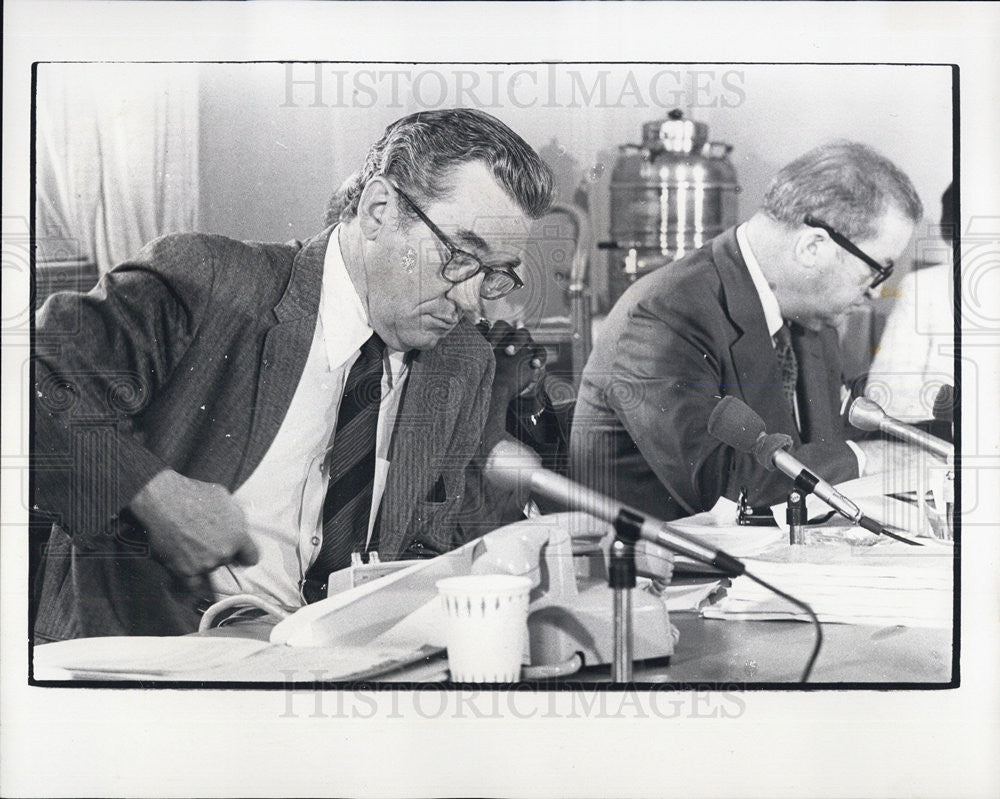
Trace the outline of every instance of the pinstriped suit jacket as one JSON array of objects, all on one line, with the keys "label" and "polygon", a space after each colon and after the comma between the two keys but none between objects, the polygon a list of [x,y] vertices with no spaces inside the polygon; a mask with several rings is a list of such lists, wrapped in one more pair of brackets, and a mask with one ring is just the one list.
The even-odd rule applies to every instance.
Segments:
[{"label": "pinstriped suit jacket", "polygon": [[[32,505],[55,520],[47,548],[35,628],[39,641],[98,635],[165,635],[191,632],[198,627],[197,598],[184,592],[150,553],[136,521],[125,509],[131,498],[154,475],[167,466],[188,477],[236,488],[253,472],[273,440],[289,406],[308,354],[316,323],[324,258],[331,228],[306,242],[281,245],[238,242],[217,236],[190,234],[166,236],[151,243],[133,260],[109,272],[89,294],[56,294],[39,311],[36,330]],[[480,442],[495,366],[490,348],[472,326],[463,322],[432,350],[415,354],[390,447],[391,464],[382,503],[380,555],[392,560],[414,540],[440,552],[458,543],[456,522],[465,496],[465,468]]]},{"label": "pinstriped suit jacket", "polygon": [[754,505],[778,503],[791,488],[791,480],[778,471],[768,472],[748,454],[740,454],[716,441],[707,431],[708,416],[723,395],[737,396],[763,417],[768,433],[788,433],[795,442],[794,454],[830,482],[857,477],[857,460],[846,443],[846,427],[840,415],[841,362],[838,340],[832,327],[818,332],[800,330],[792,335],[800,373],[799,409],[803,429],[797,431],[791,408],[783,396],[780,369],[757,293],[736,242],[735,230],[731,228],[691,255],[642,278],[625,292],[609,315],[584,371],[572,429],[571,469],[577,479],[661,518],[675,519],[711,508],[721,495],[735,500],[742,485],[747,487]]}]

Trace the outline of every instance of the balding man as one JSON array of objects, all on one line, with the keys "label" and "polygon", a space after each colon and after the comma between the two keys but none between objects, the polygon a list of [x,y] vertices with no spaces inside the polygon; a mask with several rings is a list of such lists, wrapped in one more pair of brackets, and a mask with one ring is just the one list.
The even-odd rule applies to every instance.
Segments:
[{"label": "balding man", "polygon": [[835,321],[850,308],[866,301],[870,292],[884,280],[907,245],[922,214],[922,205],[908,177],[891,162],[868,146],[839,141],[813,150],[784,167],[770,183],[761,209],[745,223],[727,231],[696,252],[636,282],[613,307],[585,369],[574,419],[571,447],[572,470],[577,479],[662,518],[673,519],[710,509],[721,496],[735,500],[744,486],[754,506],[781,502],[791,486],[784,474],[766,471],[751,454],[737,453],[707,433],[708,417],[722,396],[737,396],[764,418],[768,432],[789,434],[794,440],[793,454],[830,482],[840,481],[884,469],[882,445],[847,442],[842,413],[845,396]]}]

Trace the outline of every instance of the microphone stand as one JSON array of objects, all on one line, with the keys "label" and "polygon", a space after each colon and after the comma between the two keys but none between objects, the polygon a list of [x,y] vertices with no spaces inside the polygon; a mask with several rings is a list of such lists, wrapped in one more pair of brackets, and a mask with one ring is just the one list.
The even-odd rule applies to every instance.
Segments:
[{"label": "microphone stand", "polygon": [[632,681],[633,671],[632,592],[636,585],[635,545],[641,534],[641,525],[636,523],[636,518],[624,512],[619,512],[614,523],[616,537],[612,544],[609,569],[609,585],[613,591],[614,633],[612,680],[616,683],[628,683]]},{"label": "microphone stand", "polygon": [[485,470],[493,483],[507,490],[523,491],[526,474],[531,492],[571,509],[588,513],[598,519],[614,523],[616,538],[612,545],[609,584],[614,594],[614,630],[613,677],[616,682],[630,682],[632,678],[631,591],[636,585],[635,543],[641,538],[667,550],[713,566],[728,576],[744,575],[805,611],[816,627],[816,642],[802,676],[802,683],[807,681],[822,645],[822,629],[814,611],[805,603],[778,589],[748,571],[741,561],[691,536],[673,530],[668,522],[646,517],[638,510],[616,503],[613,499],[541,467],[539,456],[522,445],[502,439],[491,451]]},{"label": "microphone stand", "polygon": [[796,488],[788,494],[786,509],[786,521],[789,526],[789,544],[794,545],[801,545],[805,543],[805,538],[803,527],[806,521],[806,501],[805,494],[800,490]]}]

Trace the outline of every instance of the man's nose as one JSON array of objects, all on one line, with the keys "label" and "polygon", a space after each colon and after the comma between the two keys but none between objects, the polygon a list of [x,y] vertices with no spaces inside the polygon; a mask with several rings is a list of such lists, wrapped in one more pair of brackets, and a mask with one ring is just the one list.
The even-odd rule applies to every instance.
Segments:
[{"label": "man's nose", "polygon": [[478,319],[483,315],[483,309],[480,288],[485,277],[485,273],[480,273],[468,279],[452,286],[446,294],[446,297],[456,304],[463,313],[472,315]]}]

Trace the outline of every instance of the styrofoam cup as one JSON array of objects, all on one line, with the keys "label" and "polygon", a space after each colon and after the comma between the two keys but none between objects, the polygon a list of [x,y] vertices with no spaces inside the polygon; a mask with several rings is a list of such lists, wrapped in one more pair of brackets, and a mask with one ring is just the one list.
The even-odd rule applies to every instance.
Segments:
[{"label": "styrofoam cup", "polygon": [[519,679],[523,654],[526,648],[528,600],[532,582],[528,577],[498,574],[486,574],[445,578],[436,583],[441,598],[445,627],[445,634],[451,678],[457,682],[515,682]]}]

